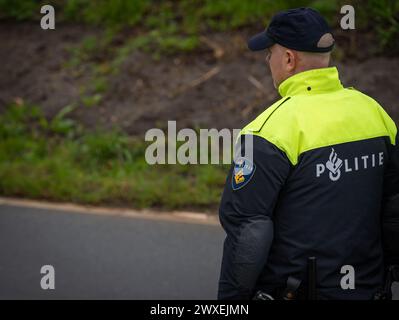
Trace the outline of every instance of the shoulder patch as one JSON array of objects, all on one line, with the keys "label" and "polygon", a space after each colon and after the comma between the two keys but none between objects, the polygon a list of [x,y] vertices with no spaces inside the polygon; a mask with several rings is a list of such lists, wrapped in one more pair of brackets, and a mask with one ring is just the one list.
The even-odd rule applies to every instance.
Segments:
[{"label": "shoulder patch", "polygon": [[233,190],[237,190],[242,188],[243,187],[250,181],[253,176],[256,169],[255,165],[252,161],[247,158],[243,157],[238,157],[234,162],[234,170],[232,174],[232,186]]}]

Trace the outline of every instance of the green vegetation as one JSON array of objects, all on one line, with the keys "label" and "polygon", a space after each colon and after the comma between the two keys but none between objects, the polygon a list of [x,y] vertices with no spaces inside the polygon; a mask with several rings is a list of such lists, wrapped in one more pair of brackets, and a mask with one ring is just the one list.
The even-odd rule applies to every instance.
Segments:
[{"label": "green vegetation", "polygon": [[0,194],[8,196],[19,196],[60,201],[70,201],[78,203],[122,205],[142,207],[185,208],[191,207],[204,208],[215,207],[219,202],[227,171],[227,166],[209,165],[147,165],[144,156],[146,146],[142,139],[127,136],[119,132],[88,132],[67,116],[74,108],[69,106],[61,110],[59,114],[50,121],[45,118],[37,107],[30,107],[23,105],[11,105],[5,114],[0,116]]},{"label": "green vegetation", "polygon": [[[309,6],[319,10],[335,28],[339,25],[340,9],[343,4],[351,4],[355,6],[357,30],[374,30],[380,42],[381,49],[399,50],[396,40],[399,36],[399,2],[395,0],[372,0],[368,1],[354,0],[264,0],[260,1],[242,0],[182,0],[178,1],[134,0],[55,0],[50,3],[55,6],[58,21],[67,21],[78,22],[96,25],[116,32],[124,28],[137,27],[144,33],[140,36],[147,38],[139,40],[142,46],[144,42],[146,47],[168,53],[192,50],[198,46],[198,36],[209,31],[218,31],[233,30],[250,26],[264,26],[275,12],[295,7]],[[0,0],[0,17],[14,18],[20,20],[40,18],[39,7],[49,1],[33,0]],[[96,47],[95,43],[90,43],[91,48]]]},{"label": "green vegetation", "polygon": [[394,54],[399,52],[399,1],[385,0],[372,0],[368,2],[368,6],[370,10],[370,15],[375,18],[373,20],[375,24],[376,30],[380,39],[381,49],[386,49],[388,54]]},{"label": "green vegetation", "polygon": [[[200,36],[217,31],[236,31],[250,28],[256,30],[263,28],[277,11],[296,7],[309,6],[319,10],[327,19],[333,27],[339,27],[340,7],[345,4],[353,4],[356,10],[356,32],[373,33],[379,45],[375,52],[382,51],[386,54],[398,54],[399,47],[399,0],[278,0],[247,1],[243,0],[182,0],[178,1],[136,0],[0,0],[0,19],[29,20],[37,21],[41,18],[40,7],[45,4],[51,4],[55,7],[57,24],[63,22],[83,23],[97,26],[101,33],[96,36],[86,37],[78,46],[69,48],[70,60],[65,64],[76,77],[83,75],[90,80],[80,85],[80,99],[73,104],[65,107],[51,120],[46,119],[38,108],[22,104],[9,106],[4,114],[0,115],[0,195],[17,196],[94,204],[130,205],[136,207],[163,207],[167,208],[208,207],[218,205],[227,170],[227,166],[205,165],[186,166],[178,165],[148,165],[144,158],[146,144],[138,137],[129,137],[116,130],[109,132],[98,131],[90,132],[68,116],[78,106],[93,108],[100,104],[108,89],[108,80],[112,74],[117,73],[125,60],[135,50],[142,50],[157,60],[161,56],[191,52],[201,45]],[[342,57],[343,51],[338,47],[334,54]]]},{"label": "green vegetation", "polygon": [[[250,27],[257,30],[265,26],[272,15],[279,11],[294,7],[309,6],[319,10],[329,21],[330,25],[339,28],[340,8],[345,4],[352,4],[356,11],[356,32],[374,32],[377,45],[373,47],[372,53],[395,54],[399,52],[399,0],[372,0],[368,1],[354,0],[264,0],[260,1],[242,0],[182,0],[178,1],[134,0],[54,0],[50,3],[55,7],[57,22],[74,22],[95,25],[104,29],[103,35],[86,37],[79,46],[70,48],[71,57],[68,66],[74,68],[77,74],[87,72],[78,69],[82,65],[91,63],[90,77],[97,80],[82,92],[84,99],[83,104],[89,106],[98,103],[107,88],[107,75],[111,72],[115,73],[128,55],[135,50],[141,50],[149,54],[156,60],[163,55],[171,55],[193,51],[201,45],[200,36],[213,31],[231,31]],[[10,18],[19,20],[40,19],[40,6],[49,3],[43,0],[0,0],[0,18]],[[342,59],[345,54],[341,47],[337,47],[334,53],[335,57]],[[353,53],[353,47],[348,52]],[[136,31],[132,34],[133,26]]]}]

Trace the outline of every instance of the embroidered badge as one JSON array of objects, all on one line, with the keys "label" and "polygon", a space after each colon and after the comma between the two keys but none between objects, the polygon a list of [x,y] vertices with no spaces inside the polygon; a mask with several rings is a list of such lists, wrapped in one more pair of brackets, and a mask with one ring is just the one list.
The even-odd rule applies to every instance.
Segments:
[{"label": "embroidered badge", "polygon": [[232,186],[233,190],[237,190],[245,186],[251,179],[255,171],[256,167],[254,163],[248,159],[244,157],[238,157],[234,162],[234,170],[232,176]]}]

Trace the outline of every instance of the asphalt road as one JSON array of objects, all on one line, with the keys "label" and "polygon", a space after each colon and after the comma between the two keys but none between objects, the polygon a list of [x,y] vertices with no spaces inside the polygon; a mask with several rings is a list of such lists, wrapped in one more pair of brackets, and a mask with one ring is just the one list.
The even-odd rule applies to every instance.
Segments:
[{"label": "asphalt road", "polygon": [[[212,225],[101,215],[86,214],[16,206],[1,204],[0,209],[0,299],[215,299],[216,295],[224,233],[219,225]],[[52,265],[55,270],[55,290],[42,290],[40,283],[43,276],[40,272],[43,265]],[[399,299],[399,286],[394,286],[395,299]]]},{"label": "asphalt road", "polygon": [[[187,223],[183,222],[158,221],[135,218],[81,214],[31,208],[0,205],[0,299],[216,299],[217,287],[224,234],[220,226]],[[40,283],[43,276],[40,272],[42,265],[52,265],[55,270],[55,290],[42,290]]]}]

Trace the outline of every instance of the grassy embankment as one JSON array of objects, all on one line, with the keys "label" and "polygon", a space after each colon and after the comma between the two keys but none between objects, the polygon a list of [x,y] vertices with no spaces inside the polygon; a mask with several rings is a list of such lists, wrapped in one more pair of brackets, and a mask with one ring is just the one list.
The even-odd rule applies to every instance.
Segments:
[{"label": "grassy embankment", "polygon": [[[94,204],[108,204],[141,207],[181,208],[188,207],[204,208],[217,206],[224,183],[227,167],[219,165],[148,165],[144,160],[145,143],[134,137],[129,137],[121,132],[89,131],[67,117],[73,107],[67,106],[53,119],[47,119],[41,114],[40,109],[20,103],[10,105],[7,112],[0,116],[0,195],[15,196]],[[206,0],[200,1],[187,0],[179,1],[124,0],[112,1],[68,0],[51,1],[56,7],[57,19],[97,25],[105,29],[102,39],[86,38],[79,47],[71,48],[71,58],[65,67],[78,68],[83,63],[90,65],[91,78],[95,80],[82,91],[82,106],[93,107],[98,103],[107,89],[107,78],[110,72],[118,72],[118,66],[133,50],[143,50],[156,59],[162,54],[173,55],[193,51],[199,46],[199,37],[206,32],[236,30],[244,27],[264,25],[275,11],[288,8],[309,5],[318,9],[336,26],[338,22],[339,9],[345,1],[320,0],[312,1],[289,0],[279,1]],[[398,53],[399,24],[398,20],[399,2],[387,0],[382,1],[372,0],[355,7],[359,1],[354,1],[358,28],[373,30],[380,45],[376,53],[385,50]],[[49,1],[0,0],[0,18],[20,20],[36,20],[40,18],[39,7]],[[108,46],[125,28],[137,28],[139,35],[128,39],[119,47]],[[99,52],[103,58],[98,60]]]}]

